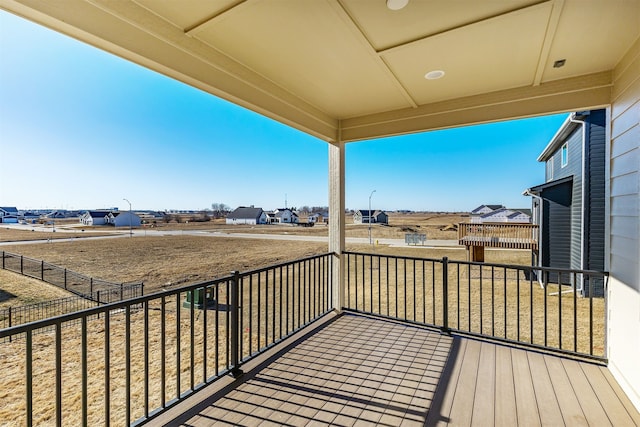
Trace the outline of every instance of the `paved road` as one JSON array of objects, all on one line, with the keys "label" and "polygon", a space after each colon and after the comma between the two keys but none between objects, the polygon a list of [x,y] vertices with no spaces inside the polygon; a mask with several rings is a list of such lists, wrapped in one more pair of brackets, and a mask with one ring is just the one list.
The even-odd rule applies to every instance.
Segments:
[{"label": "paved road", "polygon": [[[183,235],[204,236],[226,238],[260,239],[271,240],[307,241],[312,242],[324,242],[328,243],[328,237],[324,236],[313,236],[290,234],[229,233],[220,231],[190,230],[148,230],[133,230],[133,237],[140,236],[164,236]],[[49,239],[13,242],[0,242],[0,245],[30,244],[50,242],[51,243],[75,241],[79,239],[86,239],[90,240],[97,239],[129,237],[129,230],[114,230],[104,231],[110,235],[83,237],[81,230],[74,227],[58,227],[57,231],[66,233],[71,232],[79,233],[78,237],[57,239]],[[439,247],[462,248],[455,240],[426,240],[425,245],[409,246],[419,248]],[[384,245],[399,247],[408,247],[403,239],[394,239],[382,238],[373,240],[375,244]],[[346,237],[346,243],[355,244],[369,244],[369,238]],[[9,226],[13,228],[23,229],[27,227],[33,228],[37,231],[45,231],[52,232],[52,228],[40,227],[36,227],[21,225],[3,224],[3,226]],[[92,234],[96,230],[91,230]],[[115,232],[120,234],[112,234]]]}]

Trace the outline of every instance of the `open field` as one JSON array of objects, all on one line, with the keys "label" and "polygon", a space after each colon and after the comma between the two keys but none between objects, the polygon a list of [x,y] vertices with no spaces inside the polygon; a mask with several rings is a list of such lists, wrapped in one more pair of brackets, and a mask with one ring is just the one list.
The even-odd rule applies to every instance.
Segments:
[{"label": "open field", "polygon": [[73,294],[53,285],[15,273],[5,270],[0,269],[0,309],[11,307],[33,304],[59,298],[65,298],[73,295]]}]

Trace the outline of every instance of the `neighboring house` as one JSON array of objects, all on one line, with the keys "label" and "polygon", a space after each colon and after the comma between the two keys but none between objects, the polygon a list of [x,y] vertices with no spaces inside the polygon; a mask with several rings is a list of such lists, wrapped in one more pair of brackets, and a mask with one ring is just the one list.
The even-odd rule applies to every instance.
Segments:
[{"label": "neighboring house", "polygon": [[376,223],[388,224],[388,216],[385,212],[378,210],[371,210],[373,211],[365,210],[357,210],[353,216],[353,220],[355,224]]},{"label": "neighboring house", "polygon": [[493,223],[497,222],[516,223],[531,223],[531,211],[528,209],[517,209],[519,210],[504,208],[500,208],[486,214],[471,217],[471,223]]},{"label": "neighboring house", "polygon": [[267,224],[267,214],[260,208],[256,208],[252,206],[250,207],[239,207],[226,216],[226,224],[250,224],[254,225],[259,224]]},{"label": "neighboring house", "polygon": [[606,194],[605,189],[606,175],[606,110],[593,110],[574,113],[570,115],[538,158],[539,162],[545,162],[545,183],[526,190],[524,193],[533,197],[532,203],[535,223],[540,226],[540,241],[537,265],[548,267],[596,270],[604,271],[605,267],[605,206]]},{"label": "neighboring house", "polygon": [[19,214],[17,208],[15,207],[0,207],[0,223],[18,223],[18,218]]},{"label": "neighboring house", "polygon": [[324,212],[320,213],[315,213],[311,215],[308,216],[308,222],[311,223],[328,223],[329,221],[329,216],[328,212]]},{"label": "neighboring house", "polygon": [[269,223],[298,223],[299,219],[298,215],[290,209],[286,208],[280,208],[275,210],[269,214]]},{"label": "neighboring house", "polygon": [[126,211],[116,211],[114,212],[110,212],[106,215],[105,220],[107,225],[113,225],[116,227],[139,227],[141,224],[141,218],[136,214],[132,212]]},{"label": "neighboring house", "polygon": [[506,206],[494,204],[496,205],[481,205],[473,210],[471,211],[471,215],[474,216],[479,216],[496,211],[496,210],[506,208],[504,207]]},{"label": "neighboring house", "polygon": [[496,222],[519,223],[531,223],[531,209],[509,209],[502,205],[481,205],[470,212],[470,223],[489,223]]},{"label": "neighboring house", "polygon": [[20,213],[19,218],[26,223],[35,223],[40,217],[40,215],[34,212],[29,211],[25,211]]},{"label": "neighboring house", "polygon": [[54,219],[63,219],[68,217],[69,216],[67,212],[65,211],[52,211],[43,216],[43,218]]},{"label": "neighboring house", "polygon": [[112,212],[108,210],[94,210],[92,211],[87,211],[80,216],[79,219],[80,223],[87,226],[99,225],[103,225],[107,224],[107,216]]}]

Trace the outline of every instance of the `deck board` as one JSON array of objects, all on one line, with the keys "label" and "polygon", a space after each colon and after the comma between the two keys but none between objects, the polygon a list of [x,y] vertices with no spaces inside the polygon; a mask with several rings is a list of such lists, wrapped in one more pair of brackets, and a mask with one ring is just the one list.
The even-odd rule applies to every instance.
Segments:
[{"label": "deck board", "polygon": [[515,392],[516,400],[516,408],[518,421],[518,425],[540,426],[540,419],[535,398],[535,393],[530,371],[528,358],[526,350],[516,349],[511,350]]},{"label": "deck board", "polygon": [[549,358],[546,363],[550,378],[556,392],[556,397],[560,408],[562,408],[562,412],[565,425],[578,426],[588,426],[587,421],[578,401],[575,397],[575,392],[562,363],[561,359],[557,358]]},{"label": "deck board", "polygon": [[540,417],[541,425],[561,425],[564,423],[560,408],[558,405],[555,391],[549,375],[545,361],[545,356],[541,354],[530,352],[528,356],[530,371],[535,393],[538,410]]},{"label": "deck board", "polygon": [[625,409],[632,421],[636,426],[640,426],[640,412],[635,408],[613,376],[609,370],[605,368],[606,369],[601,369],[601,372],[609,384],[609,388],[614,392]]},{"label": "deck board", "polygon": [[495,392],[496,384],[495,380],[496,376],[496,346],[488,343],[482,343],[480,350],[479,364],[473,405],[472,420],[472,425],[482,427],[495,424]]},{"label": "deck board", "polygon": [[562,359],[563,364],[576,393],[576,397],[590,425],[605,426],[612,425],[604,410],[598,398],[592,388],[580,365],[575,363],[569,363]]},{"label": "deck board", "polygon": [[630,425],[634,422],[616,394],[609,386],[609,384],[603,373],[604,368],[594,365],[584,364],[581,367],[587,378],[595,390],[599,390],[597,397],[603,406],[612,409],[606,413],[613,426]]},{"label": "deck board", "polygon": [[481,343],[475,340],[470,340],[467,344],[462,363],[459,377],[449,417],[450,419],[449,425],[462,426],[466,426],[471,425],[474,403],[480,355]]},{"label": "deck board", "polygon": [[503,346],[496,346],[496,357],[495,364],[496,368],[495,375],[496,375],[495,382],[495,425],[508,426],[512,426],[517,425],[517,417],[513,371],[510,348]]},{"label": "deck board", "polygon": [[205,427],[221,425],[254,426],[258,425],[325,426],[333,425],[354,426],[366,425],[397,426],[469,426],[473,425],[522,426],[639,425],[640,416],[605,367],[482,340],[448,335],[426,328],[346,313],[326,321],[322,327],[303,333],[244,366],[245,375],[239,379],[224,378],[202,391],[201,397],[181,403],[147,424],[152,425]]}]

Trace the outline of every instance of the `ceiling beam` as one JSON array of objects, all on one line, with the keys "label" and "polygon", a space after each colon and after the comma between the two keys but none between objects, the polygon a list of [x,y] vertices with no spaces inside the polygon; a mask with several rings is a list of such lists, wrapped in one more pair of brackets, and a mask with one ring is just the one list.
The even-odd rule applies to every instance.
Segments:
[{"label": "ceiling beam", "polygon": [[548,61],[551,48],[560,19],[560,18],[564,4],[564,0],[554,0],[547,27],[536,70],[533,83],[534,86],[540,85],[544,73],[545,67]]},{"label": "ceiling beam", "polygon": [[407,102],[408,105],[415,108],[419,105],[416,102],[394,73],[382,56],[377,52],[355,19],[351,16],[346,8],[341,3],[328,0],[328,3],[349,29],[355,37],[367,51],[369,55],[373,58]]},{"label": "ceiling beam", "polygon": [[514,119],[606,106],[611,102],[612,72],[602,72],[594,74],[545,83],[535,87],[530,86],[440,102],[421,106],[416,109],[406,109],[342,120],[341,124],[342,140],[348,142],[390,136]]}]

